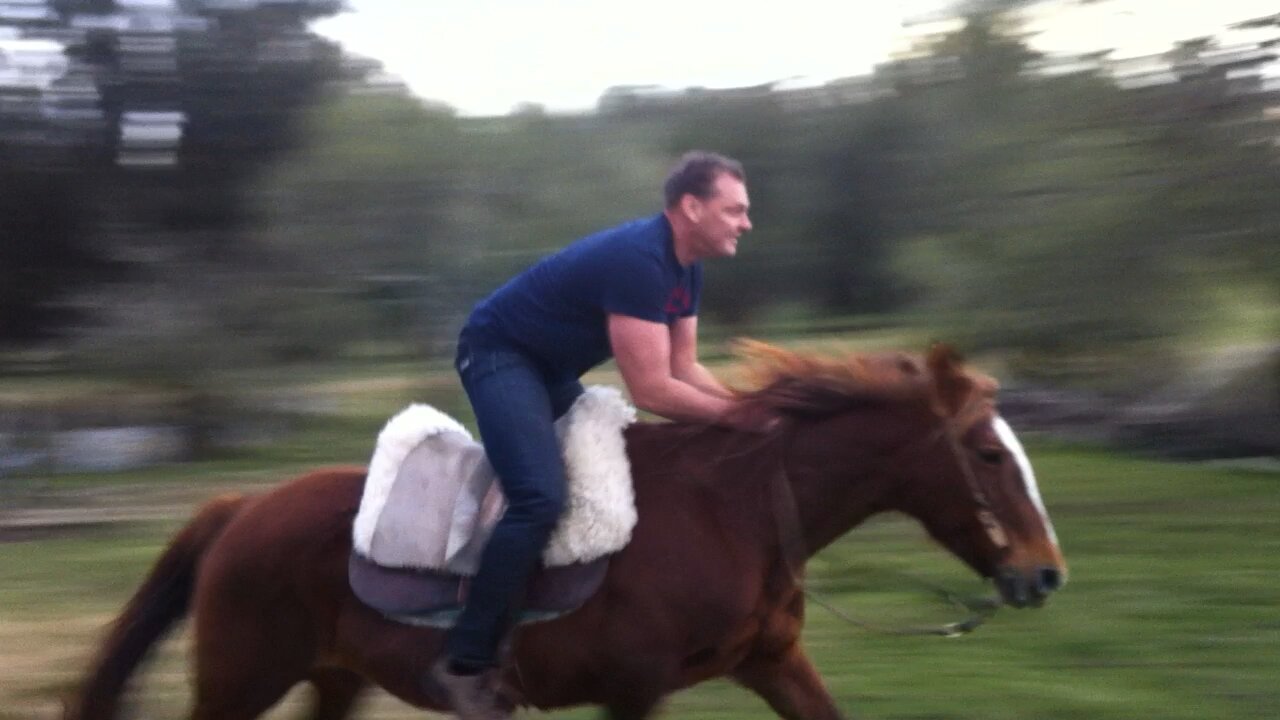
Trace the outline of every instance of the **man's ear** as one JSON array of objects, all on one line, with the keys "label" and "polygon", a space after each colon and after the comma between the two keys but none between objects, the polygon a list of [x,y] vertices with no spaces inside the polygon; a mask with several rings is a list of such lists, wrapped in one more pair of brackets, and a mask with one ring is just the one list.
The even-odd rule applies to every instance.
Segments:
[{"label": "man's ear", "polygon": [[691,193],[686,193],[680,200],[679,204],[681,211],[687,219],[696,224],[701,220],[705,208],[701,200]]}]

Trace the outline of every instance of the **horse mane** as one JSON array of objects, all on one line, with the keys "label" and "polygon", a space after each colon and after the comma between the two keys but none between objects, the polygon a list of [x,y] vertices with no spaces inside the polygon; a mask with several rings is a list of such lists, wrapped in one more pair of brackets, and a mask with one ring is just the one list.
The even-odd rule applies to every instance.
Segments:
[{"label": "horse mane", "polygon": [[745,377],[749,388],[734,390],[741,400],[760,402],[781,413],[813,417],[829,416],[860,405],[920,402],[930,404],[941,416],[953,415],[976,399],[993,401],[997,384],[993,379],[964,367],[959,355],[947,345],[935,345],[928,355],[900,352],[825,354],[788,350],[759,341],[742,339],[735,342],[734,350],[740,359],[739,373]]}]

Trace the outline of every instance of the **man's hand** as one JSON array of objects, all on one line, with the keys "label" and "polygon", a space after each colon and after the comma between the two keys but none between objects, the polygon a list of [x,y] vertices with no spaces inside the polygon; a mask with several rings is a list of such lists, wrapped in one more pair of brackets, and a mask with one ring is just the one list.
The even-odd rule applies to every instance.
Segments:
[{"label": "man's hand", "polygon": [[730,408],[718,421],[717,424],[748,432],[765,434],[775,430],[782,424],[782,416],[762,403],[749,401],[738,400]]}]

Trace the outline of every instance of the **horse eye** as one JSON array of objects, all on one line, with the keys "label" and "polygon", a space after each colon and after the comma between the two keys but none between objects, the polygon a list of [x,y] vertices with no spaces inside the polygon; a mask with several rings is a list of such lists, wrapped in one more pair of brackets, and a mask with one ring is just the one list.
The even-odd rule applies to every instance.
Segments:
[{"label": "horse eye", "polygon": [[977,451],[979,458],[985,463],[992,465],[999,465],[1003,460],[1004,454],[1000,449],[992,448],[979,448]]}]

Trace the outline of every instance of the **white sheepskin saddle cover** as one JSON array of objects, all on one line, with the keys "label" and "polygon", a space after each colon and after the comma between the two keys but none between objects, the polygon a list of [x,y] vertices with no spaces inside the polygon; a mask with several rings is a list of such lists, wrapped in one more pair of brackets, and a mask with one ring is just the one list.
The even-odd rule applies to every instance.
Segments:
[{"label": "white sheepskin saddle cover", "polygon": [[[426,404],[413,404],[392,418],[379,434],[353,530],[354,550],[379,565],[440,570],[461,575],[473,575],[478,567],[481,551],[506,506],[498,481],[481,445],[454,419]],[[636,420],[636,411],[615,388],[592,385],[556,423],[569,483],[566,509],[543,555],[547,567],[587,562],[624,548],[636,522],[634,496],[622,429]]]}]

